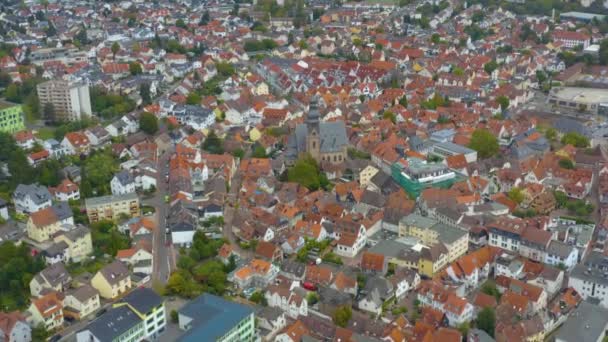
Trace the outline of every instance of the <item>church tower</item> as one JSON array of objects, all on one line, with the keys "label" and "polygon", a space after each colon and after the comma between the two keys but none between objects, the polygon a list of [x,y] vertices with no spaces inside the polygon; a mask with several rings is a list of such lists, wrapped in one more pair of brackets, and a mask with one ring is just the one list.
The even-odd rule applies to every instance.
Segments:
[{"label": "church tower", "polygon": [[306,124],[307,128],[306,146],[306,150],[317,162],[321,162],[320,147],[320,123],[319,125],[320,116],[316,97],[313,97],[310,102],[309,109],[307,116]]}]

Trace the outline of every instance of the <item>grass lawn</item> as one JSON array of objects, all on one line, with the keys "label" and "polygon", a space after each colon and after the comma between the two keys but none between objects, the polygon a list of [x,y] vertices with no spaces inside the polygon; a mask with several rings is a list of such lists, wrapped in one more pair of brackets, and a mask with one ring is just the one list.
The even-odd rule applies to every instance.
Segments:
[{"label": "grass lawn", "polygon": [[54,138],[54,136],[55,128],[51,127],[43,127],[38,130],[37,131],[37,135],[39,139],[45,140],[49,139]]}]

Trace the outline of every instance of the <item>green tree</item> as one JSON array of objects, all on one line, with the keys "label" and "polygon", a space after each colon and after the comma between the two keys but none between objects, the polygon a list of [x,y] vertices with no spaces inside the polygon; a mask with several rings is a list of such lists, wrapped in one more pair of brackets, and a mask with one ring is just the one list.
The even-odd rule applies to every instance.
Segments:
[{"label": "green tree", "polygon": [[407,96],[404,95],[399,101],[399,104],[404,107],[407,108],[408,104]]},{"label": "green tree", "polygon": [[383,119],[387,119],[391,121],[394,125],[396,122],[396,116],[393,112],[386,110],[388,111],[384,111],[383,116],[382,114]]},{"label": "green tree", "polygon": [[309,155],[297,160],[294,166],[288,170],[288,182],[295,182],[303,186],[312,191],[319,189],[320,187],[327,186],[327,179],[320,175],[320,170],[315,160]]},{"label": "green tree", "polygon": [[201,101],[201,97],[198,93],[194,92],[190,92],[192,93],[189,93],[186,99],[186,103],[190,105],[200,105]]},{"label": "green tree", "polygon": [[208,135],[203,144],[203,150],[213,154],[222,154],[224,151],[222,138],[218,137],[215,131],[211,130]]},{"label": "green tree", "polygon": [[199,25],[207,25],[209,23],[210,19],[210,15],[208,10],[205,10],[203,13],[199,22]]},{"label": "green tree", "polygon": [[562,208],[565,207],[568,201],[568,197],[567,196],[564,192],[560,191],[554,191],[553,194],[558,208]]},{"label": "green tree", "polygon": [[605,39],[601,41],[600,45],[598,59],[599,57],[599,63],[602,65],[608,65],[608,39]]},{"label": "green tree", "polygon": [[50,120],[54,121],[55,119],[55,109],[53,103],[49,102],[47,102],[43,107],[43,116],[46,120]]},{"label": "green tree", "polygon": [[129,68],[130,74],[134,76],[143,73],[143,69],[140,63],[138,62],[132,62],[129,64]]},{"label": "green tree", "polygon": [[142,99],[142,101],[144,105],[148,105],[152,102],[152,98],[150,88],[150,84],[146,82],[147,83],[142,83],[140,86],[139,92]]},{"label": "green tree", "polygon": [[497,103],[500,105],[501,109],[503,112],[507,110],[510,104],[510,102],[509,98],[503,95],[501,95],[496,98]]},{"label": "green tree", "polygon": [[120,51],[120,44],[119,46],[118,42],[114,42],[111,46],[111,51],[113,55],[113,60],[117,59],[116,58],[116,54]]},{"label": "green tree", "polygon": [[546,140],[547,139],[551,141],[555,141],[557,137],[557,130],[556,130],[553,128],[548,128],[545,133]]},{"label": "green tree", "polygon": [[266,151],[264,147],[258,144],[253,148],[252,158],[268,158]]},{"label": "green tree", "polygon": [[226,289],[227,277],[226,273],[224,271],[224,266],[219,260],[208,260],[193,269],[193,275],[195,280],[202,284],[203,291],[218,295],[223,295]]},{"label": "green tree", "polygon": [[140,117],[139,122],[141,130],[145,132],[146,134],[150,135],[154,135],[158,130],[158,119],[154,114],[146,112],[143,112]]},{"label": "green tree", "polygon": [[431,38],[431,42],[435,44],[439,44],[441,42],[441,38],[439,34],[437,33],[433,33],[435,34],[432,34]]},{"label": "green tree", "polygon": [[257,304],[259,304],[263,306],[267,306],[268,304],[266,299],[264,295],[261,291],[256,291],[250,296],[249,300]]},{"label": "green tree", "polygon": [[81,167],[82,172],[81,177],[82,178],[80,190],[83,197],[92,197],[110,194],[110,182],[114,175],[119,169],[117,161],[114,158],[110,150],[104,150],[102,151],[97,151],[90,155],[85,161],[83,167]]},{"label": "green tree", "polygon": [[575,166],[574,162],[570,159],[566,158],[561,158],[558,163],[560,167],[564,168],[565,169],[574,169],[575,167]]},{"label": "green tree", "polygon": [[19,88],[17,84],[13,83],[12,82],[5,90],[4,95],[5,97],[8,101],[20,103],[21,102],[21,98],[19,92]]},{"label": "green tree", "polygon": [[521,189],[517,187],[512,187],[507,194],[508,198],[512,200],[518,204],[520,204],[522,203],[524,199],[524,195]]},{"label": "green tree", "polygon": [[495,313],[493,309],[488,307],[482,309],[479,313],[477,317],[476,324],[477,327],[482,330],[489,334],[490,336],[494,337],[495,324],[496,320]]},{"label": "green tree", "polygon": [[585,148],[589,146],[589,139],[586,137],[578,133],[574,132],[569,132],[564,135],[561,140],[562,144],[569,144],[575,146],[573,147],[581,148]]},{"label": "green tree", "polygon": [[481,290],[482,293],[495,297],[498,302],[501,298],[501,294],[493,281],[488,280],[482,285]]},{"label": "green tree", "polygon": [[498,65],[496,61],[494,60],[492,60],[484,65],[484,69],[487,74],[490,75],[497,69]]},{"label": "green tree", "polygon": [[181,18],[176,21],[175,26],[176,26],[183,29],[187,29],[187,28],[186,24],[183,19],[182,20]]},{"label": "green tree", "polygon": [[179,320],[179,316],[178,312],[174,309],[172,311],[171,309],[170,316],[171,321],[173,324],[177,324]]},{"label": "green tree", "polygon": [[476,150],[480,158],[489,158],[495,155],[499,152],[499,146],[497,138],[490,132],[485,129],[477,129],[473,132],[469,146],[470,148]]},{"label": "green tree", "polygon": [[352,310],[350,306],[341,306],[334,311],[333,318],[333,322],[338,326],[342,327],[346,327],[348,323],[352,317]]},{"label": "green tree", "polygon": [[223,77],[227,78],[235,74],[236,72],[235,68],[234,67],[231,63],[225,62],[220,62],[216,63],[216,68],[219,75]]}]

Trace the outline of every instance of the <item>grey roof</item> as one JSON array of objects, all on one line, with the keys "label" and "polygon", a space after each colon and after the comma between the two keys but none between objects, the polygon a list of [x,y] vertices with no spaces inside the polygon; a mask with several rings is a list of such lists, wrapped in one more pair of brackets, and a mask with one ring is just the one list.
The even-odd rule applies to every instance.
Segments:
[{"label": "grey roof", "polygon": [[223,336],[254,312],[251,307],[226,300],[220,297],[209,294],[203,294],[190,302],[180,309],[179,313],[192,319],[190,330],[183,336],[178,341],[207,341],[216,340]]},{"label": "grey roof", "polygon": [[129,304],[138,311],[143,314],[147,313],[155,307],[163,303],[163,299],[155,292],[149,288],[139,288],[134,290],[124,297],[121,301]]},{"label": "grey roof", "polygon": [[44,256],[53,257],[66,253],[65,252],[69,247],[65,241],[59,241],[61,242],[51,244],[48,248],[43,251]]},{"label": "grey roof", "polygon": [[408,248],[405,244],[392,240],[381,240],[369,250],[369,252],[379,254],[390,257],[397,257],[403,254],[403,251]]},{"label": "grey roof", "polygon": [[570,278],[574,278],[579,279],[593,283],[600,284],[605,285],[603,286],[608,286],[608,278],[599,270],[593,269],[591,268],[587,269],[583,264],[579,264],[575,266],[570,275]]},{"label": "grey roof", "polygon": [[554,255],[563,258],[567,258],[571,253],[574,248],[574,247],[557,240],[551,240],[547,249],[547,253],[550,255]]},{"label": "grey roof", "polygon": [[469,341],[482,342],[494,342],[495,340],[489,334],[482,330],[478,329],[471,329],[469,333]]},{"label": "grey roof", "polygon": [[303,276],[305,272],[307,266],[303,263],[298,262],[287,259],[285,259],[282,263],[280,268],[282,272],[289,273],[287,274],[292,274],[298,278]]},{"label": "grey roof", "polygon": [[599,306],[594,305],[587,302],[583,301],[573,313],[569,317],[557,333],[556,340],[569,342],[588,341],[598,341],[603,336],[608,324],[608,310]]},{"label": "grey roof", "polygon": [[449,142],[438,142],[434,144],[434,148],[439,148],[453,152],[456,154],[466,154],[475,152],[475,150],[473,150],[467,147],[453,143]]},{"label": "grey roof", "polygon": [[377,291],[381,298],[388,298],[393,289],[392,283],[385,278],[381,276],[374,276],[366,281],[364,291],[371,294],[374,290]]},{"label": "grey roof", "polygon": [[[338,121],[334,122],[319,122],[320,149],[320,153],[340,152],[342,148],[348,144],[345,125],[343,121]],[[296,153],[305,152],[306,150],[306,139],[308,135],[308,126],[305,124],[300,124],[296,126],[295,135],[295,142],[291,136],[290,139],[290,148],[295,148]]]},{"label": "grey roof", "polygon": [[90,233],[90,229],[88,227],[79,224],[73,229],[66,231],[62,231],[57,235],[62,235],[64,236],[71,241],[75,241],[80,239],[84,237],[89,233]]},{"label": "grey roof", "polygon": [[73,213],[68,203],[66,202],[56,202],[52,207],[52,209],[59,221],[62,221],[68,219],[73,216]]},{"label": "grey roof", "polygon": [[133,176],[127,170],[123,170],[115,174],[115,176],[121,185],[125,186],[134,182]]},{"label": "grey roof", "polygon": [[83,284],[85,285],[78,287],[80,288],[69,290],[70,291],[66,294],[74,297],[81,302],[84,302],[97,295],[98,295],[98,291],[90,285],[88,284]]},{"label": "grey roof", "polygon": [[100,342],[113,341],[138,324],[143,320],[136,314],[127,306],[121,306],[110,310],[88,325],[84,330],[90,331]]},{"label": "grey roof", "polygon": [[125,264],[117,260],[107,265],[100,270],[101,273],[108,283],[115,284],[128,277],[130,273],[128,269]]},{"label": "grey roof", "polygon": [[450,244],[453,243],[468,233],[463,230],[441,223],[437,223],[430,228],[437,232],[439,236],[438,235],[438,240],[444,243]]},{"label": "grey roof", "polygon": [[47,188],[36,184],[25,185],[20,183],[15,190],[13,194],[13,198],[21,200],[25,199],[26,197],[30,197],[33,202],[38,205],[46,202],[51,201],[52,197],[50,193]]},{"label": "grey roof", "polygon": [[433,219],[419,215],[420,214],[411,214],[407,216],[406,216],[401,219],[402,220],[400,221],[409,226],[414,226],[419,228],[428,229],[437,223],[437,221]]},{"label": "grey roof", "polygon": [[59,262],[51,265],[46,268],[39,273],[36,277],[42,277],[42,279],[39,278],[37,279],[40,283],[40,280],[47,281],[50,285],[54,287],[60,284],[60,283],[64,283],[70,281],[71,277],[69,273],[65,267],[63,263]]},{"label": "grey roof", "polygon": [[272,321],[276,320],[279,317],[284,314],[283,311],[276,307],[262,307],[261,309],[256,312],[256,317],[266,319]]}]

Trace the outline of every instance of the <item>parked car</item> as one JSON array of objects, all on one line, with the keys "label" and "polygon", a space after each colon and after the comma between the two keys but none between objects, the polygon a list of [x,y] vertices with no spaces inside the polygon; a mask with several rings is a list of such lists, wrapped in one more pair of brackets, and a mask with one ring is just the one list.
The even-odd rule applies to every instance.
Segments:
[{"label": "parked car", "polygon": [[317,291],[317,286],[311,282],[304,282],[303,284],[303,288],[310,291]]}]

